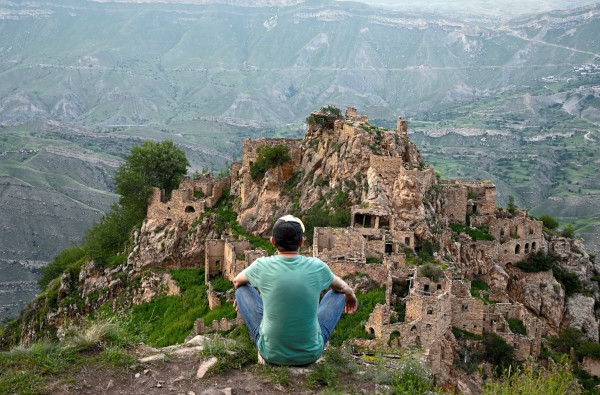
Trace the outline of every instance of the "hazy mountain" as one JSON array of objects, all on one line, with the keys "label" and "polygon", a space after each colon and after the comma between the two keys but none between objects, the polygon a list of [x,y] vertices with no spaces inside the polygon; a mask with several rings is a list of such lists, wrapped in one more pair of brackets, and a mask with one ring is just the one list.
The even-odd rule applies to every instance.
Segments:
[{"label": "hazy mountain", "polygon": [[[80,237],[83,231],[118,198],[111,192],[111,175],[124,154],[143,138],[171,138],[183,147],[194,167],[223,167],[226,161],[240,155],[243,138],[266,136],[301,136],[305,115],[325,104],[356,107],[376,123],[394,126],[396,115],[412,118],[410,126],[425,158],[434,164],[443,177],[492,179],[499,187],[499,203],[504,203],[509,193],[515,194],[519,205],[560,217],[561,221],[575,222],[581,232],[593,234],[599,221],[592,211],[598,206],[600,189],[597,184],[600,111],[599,69],[600,59],[600,5],[522,16],[522,12],[536,12],[533,2],[523,2],[485,15],[486,3],[465,2],[447,11],[441,4],[429,2],[430,8],[420,8],[422,2],[408,2],[402,10],[378,9],[361,3],[276,1],[218,2],[184,1],[109,2],[74,1],[19,2],[0,0],[0,222],[4,236],[0,240],[1,260],[39,266]],[[569,8],[586,2],[537,2],[539,7]],[[482,17],[462,17],[469,8]]]}]

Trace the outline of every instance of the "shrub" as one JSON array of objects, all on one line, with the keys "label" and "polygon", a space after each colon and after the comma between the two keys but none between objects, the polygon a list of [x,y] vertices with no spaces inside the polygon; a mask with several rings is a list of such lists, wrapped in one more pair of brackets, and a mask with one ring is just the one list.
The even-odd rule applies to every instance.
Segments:
[{"label": "shrub", "polygon": [[420,267],[420,273],[422,276],[427,277],[431,280],[435,282],[439,281],[440,277],[444,274],[443,273],[442,269],[438,266],[432,263],[429,262],[424,264]]},{"label": "shrub", "polygon": [[510,365],[514,363],[513,356],[514,348],[507,344],[503,338],[493,333],[487,332],[483,334],[483,339],[485,350],[483,357],[485,360],[503,369],[507,369]]},{"label": "shrub", "polygon": [[556,229],[558,226],[558,222],[553,218],[547,215],[541,215],[539,219],[543,222],[543,226],[549,229]]},{"label": "shrub", "polygon": [[40,269],[42,276],[37,282],[41,290],[45,289],[52,280],[59,277],[67,268],[75,263],[85,256],[85,251],[80,247],[75,246],[62,250],[54,259],[50,264]]},{"label": "shrub", "polygon": [[561,235],[562,237],[573,238],[574,236],[574,230],[572,224],[569,224],[562,230]]},{"label": "shrub", "polygon": [[331,105],[327,105],[329,106],[322,107],[318,113],[314,113],[310,115],[306,118],[306,123],[310,126],[317,126],[328,129],[333,129],[335,120],[342,118],[341,110]]},{"label": "shrub", "polygon": [[258,146],[256,162],[251,163],[250,168],[251,177],[256,180],[263,177],[267,170],[278,166],[292,159],[289,153],[289,148],[282,144],[272,147],[265,145]]},{"label": "shrub", "polygon": [[574,293],[581,292],[583,291],[583,284],[579,278],[576,273],[569,272],[556,265],[553,268],[553,274],[556,280],[564,286],[566,295],[570,295]]},{"label": "shrub", "polygon": [[512,214],[516,211],[516,207],[514,203],[514,199],[515,200],[513,195],[509,195],[508,211]]},{"label": "shrub", "polygon": [[524,395],[551,394],[576,394],[581,393],[581,388],[566,357],[564,357],[556,364],[549,365],[548,369],[542,369],[532,363],[528,363],[521,369],[515,373],[509,375],[508,373],[503,374],[498,381],[490,382],[485,384],[483,393],[486,395],[507,395],[520,394]]},{"label": "shrub", "polygon": [[532,252],[526,260],[519,261],[514,265],[525,272],[537,272],[544,271],[552,269],[555,265],[558,259],[558,257],[552,251],[546,252],[542,250],[536,252]]},{"label": "shrub", "polygon": [[516,334],[526,335],[526,329],[522,321],[517,319],[515,319],[507,318],[506,320],[508,324],[511,331]]}]

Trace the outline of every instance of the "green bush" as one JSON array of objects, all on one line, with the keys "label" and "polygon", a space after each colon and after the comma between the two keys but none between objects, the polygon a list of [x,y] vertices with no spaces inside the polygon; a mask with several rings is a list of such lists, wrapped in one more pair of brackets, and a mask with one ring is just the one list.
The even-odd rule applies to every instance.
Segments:
[{"label": "green bush", "polygon": [[438,266],[432,263],[428,262],[427,262],[420,267],[420,274],[425,277],[426,277],[435,282],[438,282],[443,273],[442,269]]},{"label": "green bush", "polygon": [[322,107],[318,113],[314,113],[310,115],[306,118],[306,123],[310,126],[315,127],[315,126],[328,129],[333,129],[335,120],[342,118],[341,110],[331,105],[325,106],[327,107]]},{"label": "green bush", "polygon": [[471,283],[471,290],[475,290],[480,291],[478,290],[487,291],[489,290],[489,285],[486,283],[482,281],[478,280],[472,280]]},{"label": "green bush", "polygon": [[546,271],[552,269],[555,265],[559,258],[551,251],[547,252],[541,250],[537,252],[532,252],[526,260],[519,261],[514,265],[525,272],[535,272]]},{"label": "green bush", "polygon": [[582,358],[588,356],[597,360],[600,360],[600,343],[592,342],[585,342],[578,347],[576,351],[578,357]]},{"label": "green bush", "polygon": [[561,235],[562,237],[573,238],[574,236],[574,230],[572,224],[569,224],[562,230]]},{"label": "green bush", "polygon": [[396,372],[393,387],[393,393],[398,394],[429,394],[434,384],[434,376],[424,368],[422,361],[407,357],[402,362],[400,369]]},{"label": "green bush", "polygon": [[553,218],[547,215],[541,215],[539,219],[543,222],[543,226],[549,229],[556,229],[558,226],[558,222]]},{"label": "green bush", "polygon": [[474,228],[469,227],[459,224],[450,224],[449,226],[454,232],[461,233],[466,233],[470,236],[475,240],[494,240],[494,238],[489,232],[489,226]]},{"label": "green bush", "polygon": [[485,347],[485,351],[483,355],[483,358],[501,369],[507,369],[509,365],[514,364],[513,354],[514,350],[512,346],[508,345],[504,339],[493,333],[487,332],[483,334],[483,342]]},{"label": "green bush", "polygon": [[509,195],[508,211],[512,214],[516,211],[516,207],[514,203],[514,199],[515,200],[513,195]]},{"label": "green bush", "polygon": [[250,173],[253,179],[256,180],[262,178],[269,169],[276,167],[292,159],[289,153],[289,148],[282,144],[272,147],[265,144],[258,147],[256,161],[250,164]]},{"label": "green bush", "polygon": [[59,277],[68,267],[74,264],[85,256],[85,250],[78,246],[74,246],[63,250],[54,259],[51,263],[46,266],[41,268],[40,271],[42,276],[37,282],[41,290],[45,289],[52,280]]},{"label": "green bush", "polygon": [[570,295],[574,293],[583,292],[583,284],[576,273],[568,272],[557,265],[553,266],[553,274],[556,280],[564,286],[566,295]]},{"label": "green bush", "polygon": [[517,319],[515,319],[507,318],[506,320],[508,324],[511,331],[516,334],[526,335],[526,329],[522,321]]}]

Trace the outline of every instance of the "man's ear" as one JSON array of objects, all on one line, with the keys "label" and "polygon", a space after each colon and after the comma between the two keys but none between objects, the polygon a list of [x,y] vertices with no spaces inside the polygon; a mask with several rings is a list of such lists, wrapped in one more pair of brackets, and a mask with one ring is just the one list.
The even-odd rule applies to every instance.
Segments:
[{"label": "man's ear", "polygon": [[303,236],[299,244],[299,246],[300,248],[303,244],[305,240],[304,236]]},{"label": "man's ear", "polygon": [[276,249],[277,247],[274,241],[273,237],[271,237],[270,240],[271,243]]}]

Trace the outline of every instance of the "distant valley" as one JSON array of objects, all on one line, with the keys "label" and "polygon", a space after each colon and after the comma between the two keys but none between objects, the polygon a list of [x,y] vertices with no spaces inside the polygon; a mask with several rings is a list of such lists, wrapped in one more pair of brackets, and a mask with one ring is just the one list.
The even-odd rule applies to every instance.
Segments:
[{"label": "distant valley", "polygon": [[[372,124],[394,127],[397,115],[409,120],[409,133],[425,158],[444,178],[489,179],[498,186],[498,204],[506,204],[509,194],[514,195],[518,206],[529,208],[534,215],[551,214],[564,225],[572,223],[594,253],[600,251],[600,131],[600,5],[515,18],[498,24],[479,24],[454,17],[376,9],[360,3],[332,2],[287,2],[267,7],[244,7],[219,4],[100,2],[67,0],[39,3],[0,1],[0,295],[13,295],[15,284],[5,273],[15,273],[15,266],[34,268],[49,262],[62,249],[79,240],[86,228],[103,215],[118,198],[113,191],[111,176],[128,151],[144,139],[172,139],[185,150],[194,170],[224,168],[228,162],[241,157],[241,142],[246,138],[303,136],[305,115],[324,105],[351,106],[368,115]],[[18,303],[0,299],[0,318],[18,312]],[[19,286],[34,294],[35,274],[21,276],[27,284]]]}]

